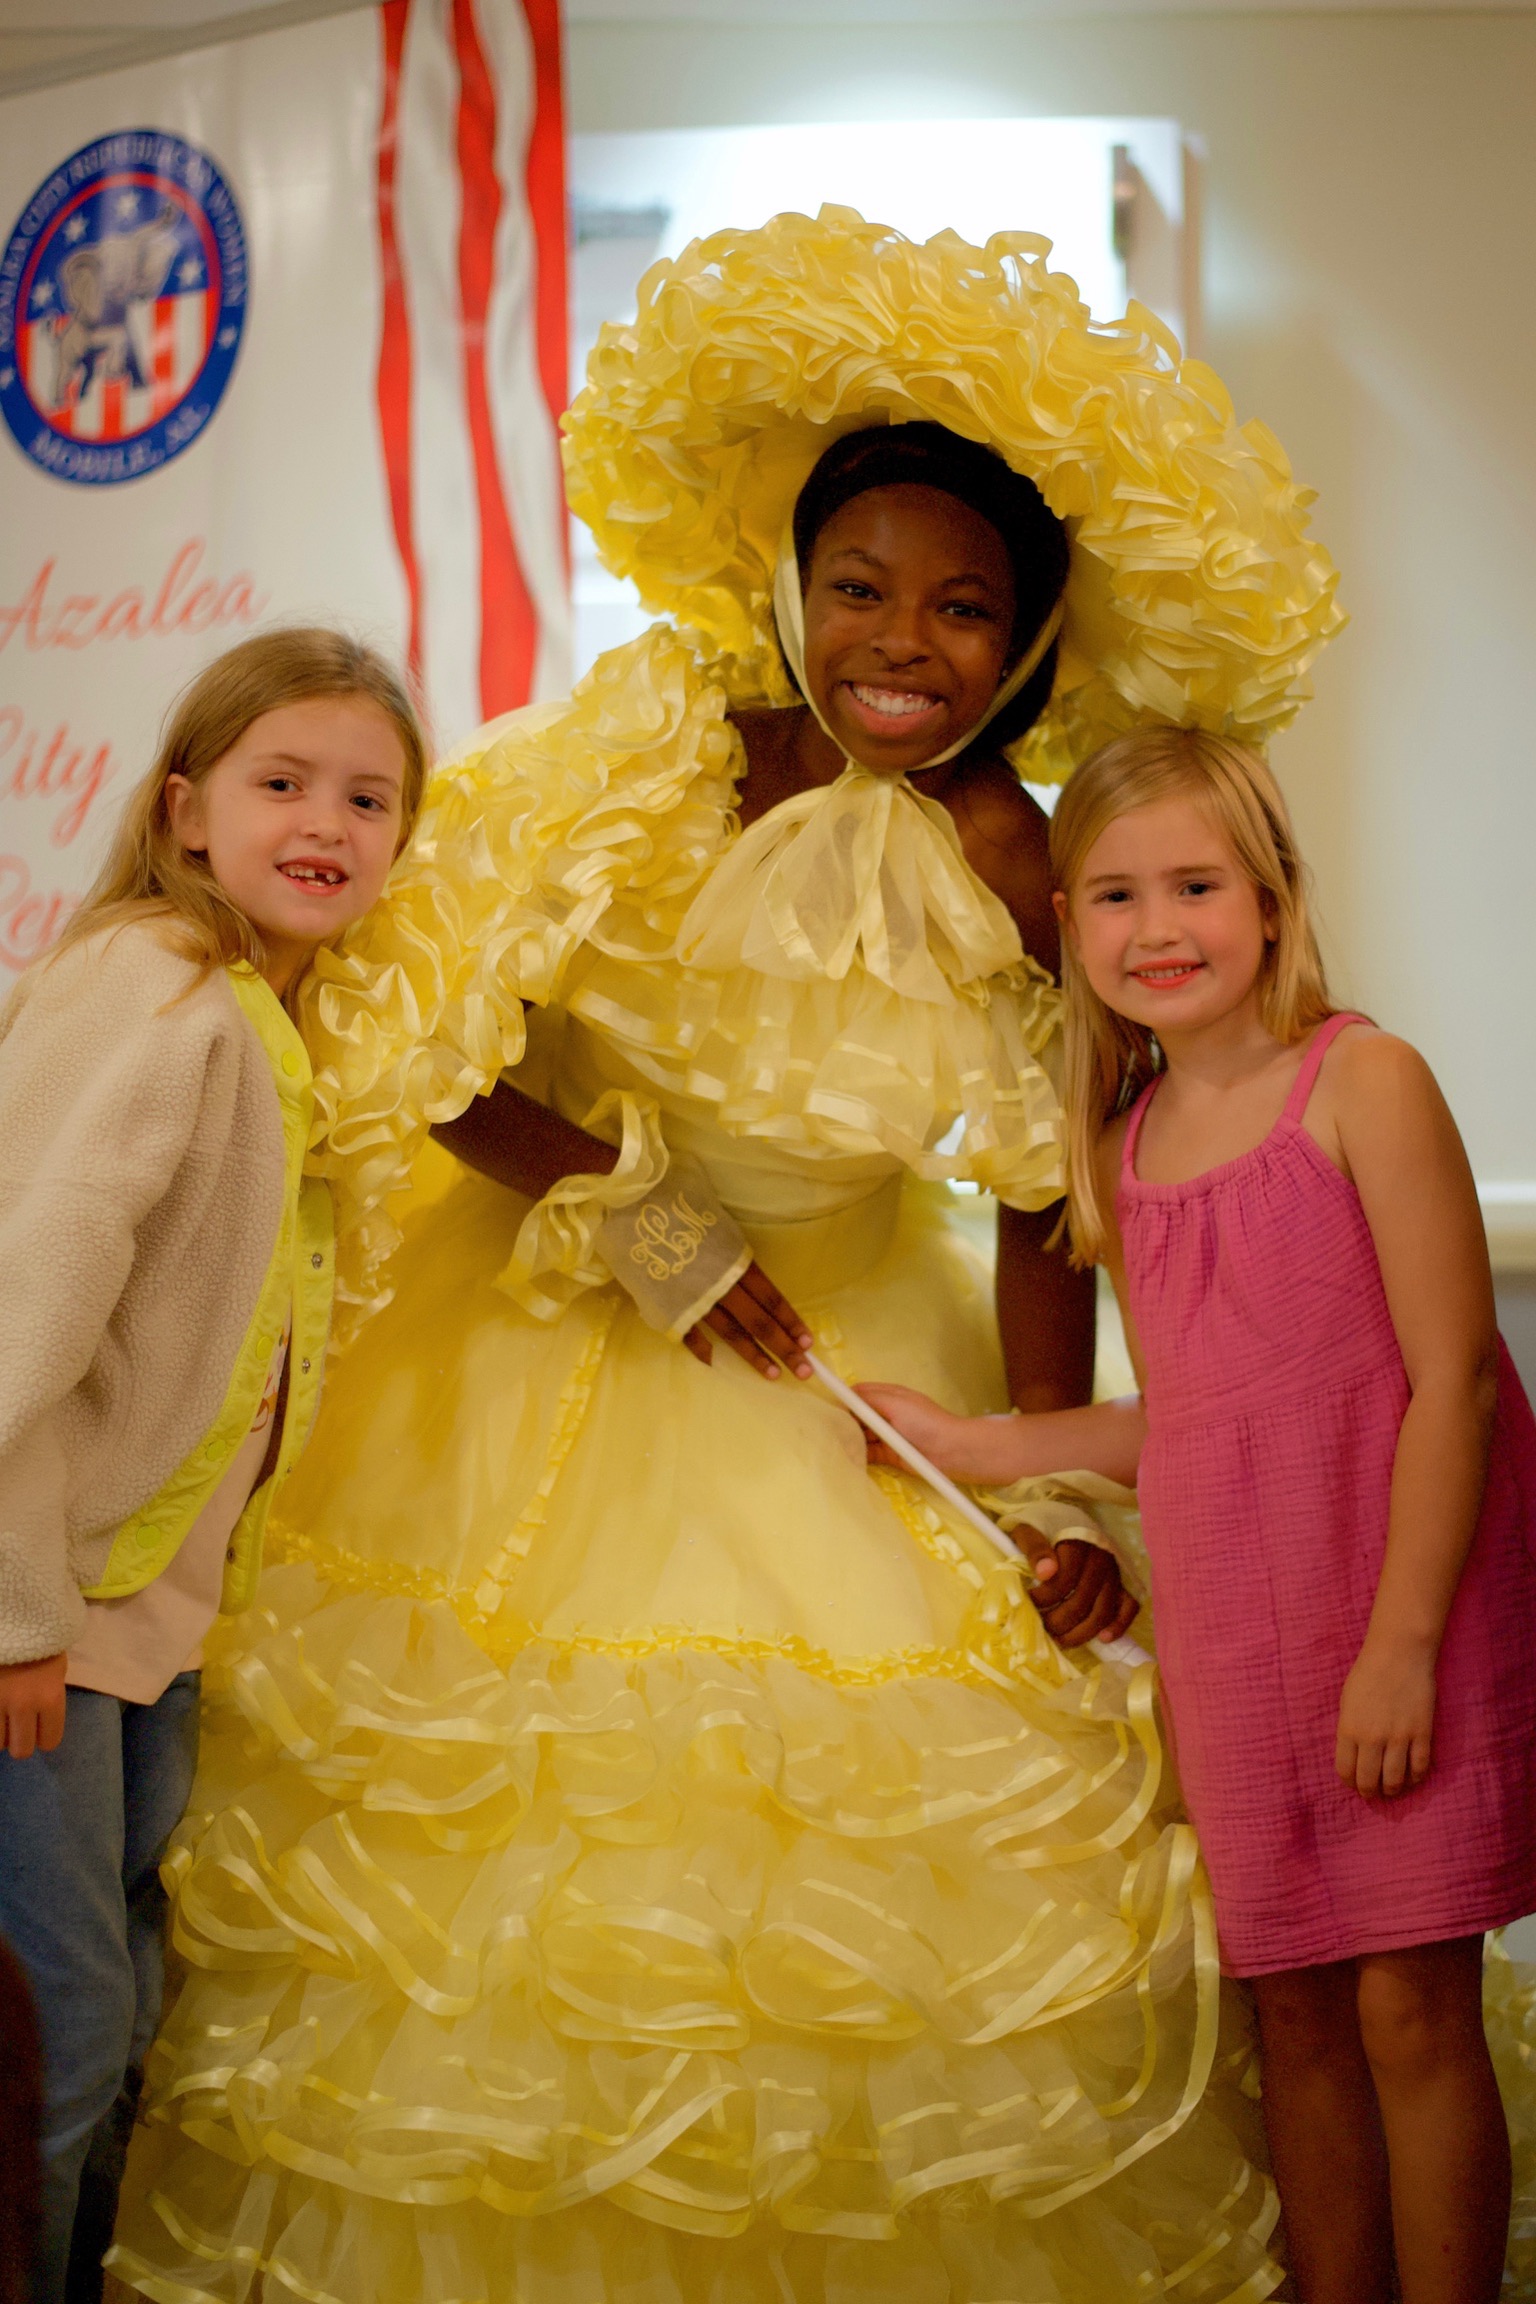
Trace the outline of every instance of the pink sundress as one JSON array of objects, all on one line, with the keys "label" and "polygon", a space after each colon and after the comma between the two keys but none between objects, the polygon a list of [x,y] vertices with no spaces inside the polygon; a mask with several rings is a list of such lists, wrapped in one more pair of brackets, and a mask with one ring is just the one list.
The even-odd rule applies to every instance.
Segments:
[{"label": "pink sundress", "polygon": [[1367,1802],[1337,1778],[1334,1763],[1339,1697],[1364,1636],[1384,1556],[1395,1449],[1410,1390],[1360,1196],[1301,1124],[1320,1063],[1339,1030],[1363,1019],[1343,1013],[1317,1030],[1275,1130],[1252,1152],[1178,1185],[1143,1182],[1135,1173],[1136,1146],[1155,1081],[1131,1113],[1117,1198],[1131,1309],[1145,1356],[1149,1434],[1138,1479],[1165,1693],[1180,1778],[1212,1879],[1224,1967],[1236,1976],[1264,1973],[1478,1933],[1536,1909],[1536,1428],[1525,1394],[1502,1342],[1499,1403],[1481,1519],[1440,1649],[1433,1764],[1425,1784],[1393,1802]]}]

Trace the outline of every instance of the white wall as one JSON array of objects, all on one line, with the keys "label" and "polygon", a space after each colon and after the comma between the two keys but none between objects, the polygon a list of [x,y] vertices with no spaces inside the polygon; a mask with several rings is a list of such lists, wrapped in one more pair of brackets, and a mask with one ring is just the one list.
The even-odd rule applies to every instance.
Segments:
[{"label": "white wall", "polygon": [[1135,113],[1171,116],[1206,140],[1204,350],[1231,387],[1241,413],[1269,421],[1320,498],[1315,525],[1339,561],[1354,622],[1319,669],[1317,701],[1276,752],[1314,866],[1338,991],[1421,1044],[1446,1085],[1484,1180],[1536,1180],[1536,1083],[1526,1011],[1536,984],[1536,299],[1533,280],[1536,19],[1493,14],[1243,15],[965,23],[965,0],[953,0],[942,25],[817,23],[809,6],[763,4],[762,25],[573,23],[568,57],[572,127],[590,130],[826,119]]}]

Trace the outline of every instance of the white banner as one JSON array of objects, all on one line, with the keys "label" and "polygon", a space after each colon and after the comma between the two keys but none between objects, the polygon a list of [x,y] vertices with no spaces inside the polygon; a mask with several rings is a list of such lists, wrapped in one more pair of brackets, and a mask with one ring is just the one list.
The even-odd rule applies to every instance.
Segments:
[{"label": "white banner", "polygon": [[568,574],[555,425],[566,395],[565,225],[557,0],[389,0],[391,4],[0,102],[0,982],[44,948],[92,876],[118,799],[147,764],[164,707],[189,676],[223,646],[272,621],[339,621],[413,666],[437,739],[448,744],[488,715],[563,689],[569,672]]}]

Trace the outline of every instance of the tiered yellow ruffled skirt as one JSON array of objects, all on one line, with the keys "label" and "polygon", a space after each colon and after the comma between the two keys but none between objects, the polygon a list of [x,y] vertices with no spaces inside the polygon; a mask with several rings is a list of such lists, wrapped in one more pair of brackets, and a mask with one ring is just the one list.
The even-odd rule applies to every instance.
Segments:
[{"label": "tiered yellow ruffled skirt", "polygon": [[[495,1289],[523,1208],[471,1179],[413,1220],[390,1308],[340,1365],[307,1463],[289,1490],[258,1609],[223,1628],[209,1669],[204,1768],[173,1858],[184,1982],[154,2055],[113,2270],[167,2304],[976,2304],[1240,2304],[1277,2286],[1242,2007],[1218,1983],[1208,1897],[1160,1752],[1149,1679],[1061,1656],[1015,1581],[898,1476],[868,1474],[850,1420],[793,1382],[765,1383],[724,1353],[706,1370],[604,1291],[542,1327]],[[922,1191],[908,1189],[893,1243],[856,1279],[814,1253],[794,1283],[823,1347],[848,1375],[902,1378],[981,1408],[1000,1402],[987,1284]]]}]

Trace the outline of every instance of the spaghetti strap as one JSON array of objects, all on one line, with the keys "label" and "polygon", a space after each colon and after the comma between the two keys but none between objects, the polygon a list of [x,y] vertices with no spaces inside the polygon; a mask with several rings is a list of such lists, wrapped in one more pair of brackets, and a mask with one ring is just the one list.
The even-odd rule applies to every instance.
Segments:
[{"label": "spaghetti strap", "polygon": [[1284,1120],[1300,1124],[1321,1064],[1333,1042],[1347,1026],[1372,1021],[1359,1012],[1341,1011],[1330,1016],[1317,1029],[1293,1084],[1282,1114]]},{"label": "spaghetti strap", "polygon": [[1146,1112],[1163,1076],[1160,1072],[1147,1085],[1138,1097],[1132,1108],[1122,1146],[1121,1179],[1135,1179],[1134,1163],[1137,1143]]}]

